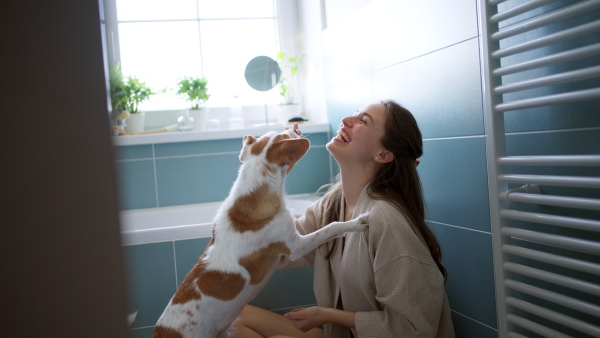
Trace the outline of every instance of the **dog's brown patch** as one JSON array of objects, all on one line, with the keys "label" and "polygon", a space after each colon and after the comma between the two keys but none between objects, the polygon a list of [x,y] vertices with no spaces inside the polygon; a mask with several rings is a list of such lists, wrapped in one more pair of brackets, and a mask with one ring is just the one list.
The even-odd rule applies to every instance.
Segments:
[{"label": "dog's brown patch", "polygon": [[177,291],[173,297],[172,302],[174,304],[183,304],[193,300],[197,300],[201,299],[201,295],[197,289],[195,281],[203,274],[205,269],[203,261],[204,255],[200,259],[198,263],[194,266],[186,276],[180,287]]},{"label": "dog's brown patch", "polygon": [[183,338],[183,335],[179,332],[171,328],[169,328],[162,326],[158,325],[154,327],[153,336],[153,338]]},{"label": "dog's brown patch", "polygon": [[244,288],[246,281],[240,273],[230,273],[214,270],[205,270],[199,277],[197,280],[197,284],[201,291],[204,295],[223,300],[230,300],[235,298]]},{"label": "dog's brown patch", "polygon": [[240,258],[239,263],[242,266],[249,272],[251,278],[250,280],[250,284],[256,285],[260,283],[264,278],[275,257],[282,254],[289,255],[291,250],[286,246],[284,242],[275,242],[246,256]]},{"label": "dog's brown patch", "polygon": [[268,144],[269,140],[269,138],[267,137],[262,137],[258,139],[258,141],[254,144],[252,145],[251,152],[252,155],[258,155],[263,151],[264,147]]},{"label": "dog's brown patch", "polygon": [[266,183],[249,194],[239,197],[228,211],[228,217],[234,230],[241,232],[248,231],[257,231],[261,229],[269,223],[279,211],[281,207],[281,203],[280,196],[272,191]]}]

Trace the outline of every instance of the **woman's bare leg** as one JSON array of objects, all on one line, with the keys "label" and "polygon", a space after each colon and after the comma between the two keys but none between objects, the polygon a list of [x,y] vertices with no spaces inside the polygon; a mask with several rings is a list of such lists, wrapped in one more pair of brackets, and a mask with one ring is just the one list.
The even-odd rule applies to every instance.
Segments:
[{"label": "woman's bare leg", "polygon": [[273,312],[257,307],[250,305],[246,305],[234,324],[234,337],[239,338],[247,338],[270,337],[279,335],[300,338],[324,338],[323,330],[316,328],[304,333],[295,328],[291,322],[283,316]]}]

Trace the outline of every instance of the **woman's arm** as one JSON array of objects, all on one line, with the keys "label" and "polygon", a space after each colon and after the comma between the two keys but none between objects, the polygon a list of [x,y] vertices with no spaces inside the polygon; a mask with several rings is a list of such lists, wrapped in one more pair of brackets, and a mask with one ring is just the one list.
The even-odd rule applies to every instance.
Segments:
[{"label": "woman's arm", "polygon": [[293,325],[301,331],[306,332],[313,328],[329,323],[336,324],[352,328],[355,328],[355,313],[336,309],[317,306],[313,307],[296,309],[284,315],[286,317],[291,321]]}]

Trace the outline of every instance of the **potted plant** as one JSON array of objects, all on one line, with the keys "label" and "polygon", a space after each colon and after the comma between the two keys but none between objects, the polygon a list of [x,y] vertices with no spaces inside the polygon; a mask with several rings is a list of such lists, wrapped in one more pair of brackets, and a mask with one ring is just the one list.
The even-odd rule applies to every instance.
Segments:
[{"label": "potted plant", "polygon": [[177,83],[178,87],[177,94],[183,97],[192,104],[189,113],[190,116],[194,118],[194,130],[206,130],[206,123],[208,119],[208,110],[204,106],[206,102],[211,96],[207,92],[207,86],[208,80],[204,77],[188,77],[190,76],[181,78]]},{"label": "potted plant", "polygon": [[109,82],[111,103],[112,113],[112,118],[115,119],[120,115],[121,111],[126,109],[127,99],[127,93],[125,89],[125,82],[124,82],[120,67],[120,63],[110,68],[109,73]]},{"label": "potted plant", "polygon": [[290,57],[286,58],[284,52],[280,51],[277,55],[277,60],[281,69],[282,73],[279,83],[280,89],[280,95],[282,100],[282,104],[294,104],[294,79],[299,67],[299,65],[304,55],[302,55],[299,57]]},{"label": "potted plant", "polygon": [[109,68],[109,91],[111,103],[111,117],[113,121],[113,127],[115,135],[117,135],[121,132],[125,132],[126,120],[130,115],[126,108],[128,98],[128,94],[125,87],[126,87],[120,68],[120,64],[117,64]]},{"label": "potted plant", "polygon": [[145,117],[144,113],[140,111],[140,104],[147,100],[156,93],[143,82],[132,76],[128,76],[125,82],[124,90],[127,98],[125,109],[131,114],[127,120],[126,132],[131,133],[138,133],[144,131],[144,127]]},{"label": "potted plant", "polygon": [[278,121],[282,124],[286,124],[290,118],[301,115],[302,110],[301,105],[296,103],[294,99],[294,91],[295,77],[298,71],[300,63],[302,60],[304,55],[297,57],[286,57],[284,52],[280,51],[277,55],[277,61],[281,69],[282,73],[279,83],[279,91],[281,98],[281,102],[282,106],[278,107]]}]

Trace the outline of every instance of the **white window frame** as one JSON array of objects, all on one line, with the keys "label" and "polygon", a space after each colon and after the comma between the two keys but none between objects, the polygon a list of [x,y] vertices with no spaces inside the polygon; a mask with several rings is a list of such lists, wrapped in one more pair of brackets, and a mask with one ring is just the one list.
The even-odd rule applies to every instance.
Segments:
[{"label": "white window frame", "polygon": [[[273,0],[274,12],[274,22],[276,26],[275,32],[277,45],[275,50],[283,51],[288,55],[295,55],[297,50],[299,49],[297,45],[298,25],[296,14],[297,8],[297,2],[294,0],[281,1]],[[119,23],[117,16],[117,9],[116,0],[101,0],[103,6],[106,40],[106,53],[108,66],[112,67],[120,63]],[[203,60],[201,59],[200,69],[204,69]],[[232,20],[235,18],[219,18],[223,20]],[[166,21],[175,21],[173,20],[163,20]],[[195,19],[201,21],[203,19]]]}]

